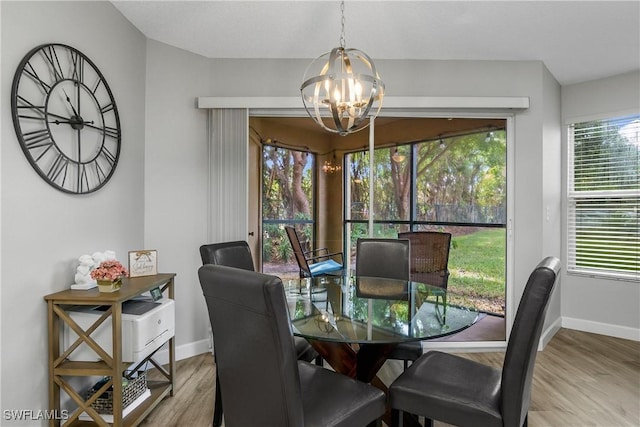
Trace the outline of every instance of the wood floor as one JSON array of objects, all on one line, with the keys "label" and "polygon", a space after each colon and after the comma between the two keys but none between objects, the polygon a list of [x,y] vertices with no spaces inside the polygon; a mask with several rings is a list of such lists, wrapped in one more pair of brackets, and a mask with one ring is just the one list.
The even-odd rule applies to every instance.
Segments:
[{"label": "wood floor", "polygon": [[[566,329],[561,329],[542,352],[538,353],[534,375],[531,406],[529,416],[529,427],[584,427],[588,426],[605,427],[640,426],[640,342],[631,341]],[[212,421],[215,368],[211,354],[204,354],[177,362],[177,389],[174,397],[168,398],[152,412],[142,426],[180,426],[209,427]],[[462,356],[493,366],[501,366],[504,353],[466,353]],[[388,361],[380,372],[380,377],[387,383],[395,378],[402,369],[400,362]],[[435,427],[443,427],[448,425],[436,422]]]}]

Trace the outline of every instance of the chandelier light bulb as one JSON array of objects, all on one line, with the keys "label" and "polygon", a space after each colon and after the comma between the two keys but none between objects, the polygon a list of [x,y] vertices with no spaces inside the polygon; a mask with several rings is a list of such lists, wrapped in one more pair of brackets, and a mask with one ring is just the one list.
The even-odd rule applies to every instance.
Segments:
[{"label": "chandelier light bulb", "polygon": [[336,87],[334,91],[334,100],[336,104],[339,104],[341,100],[341,94],[340,90]]},{"label": "chandelier light bulb", "polygon": [[397,163],[400,163],[404,161],[405,159],[407,157],[399,152],[397,146],[392,156],[392,160]]},{"label": "chandelier light bulb", "polygon": [[493,141],[494,139],[494,133],[493,131],[489,131],[486,136],[485,141],[486,142],[488,143]]}]

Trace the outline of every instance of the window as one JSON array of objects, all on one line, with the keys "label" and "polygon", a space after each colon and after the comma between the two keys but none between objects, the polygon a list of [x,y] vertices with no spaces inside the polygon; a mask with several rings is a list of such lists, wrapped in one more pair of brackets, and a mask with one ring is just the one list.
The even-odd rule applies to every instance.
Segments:
[{"label": "window", "polygon": [[567,272],[627,279],[638,279],[640,270],[640,209],[640,139],[640,115],[622,117],[570,124],[568,131],[568,217]]},{"label": "window", "polygon": [[[460,128],[468,127],[472,129],[452,135],[374,149],[373,192],[373,237],[392,238],[405,231],[444,231],[452,234],[449,268],[450,274],[448,288],[451,303],[469,306],[473,305],[483,311],[499,315],[505,315],[507,175],[507,142],[506,121],[495,121],[503,127],[474,129],[474,119],[456,119]],[[356,239],[368,236],[369,202],[369,151],[347,153],[345,163],[345,230],[346,253],[351,254],[350,263],[354,266]]]},{"label": "window", "polygon": [[315,223],[314,216],[314,189],[315,181],[313,172],[315,159],[315,155],[306,151],[265,144],[262,151],[262,228],[263,232],[262,241],[262,271],[269,274],[274,274],[283,277],[298,277],[299,270],[293,254],[293,250],[284,230],[285,225],[291,225],[296,228],[304,245],[309,245],[304,249],[309,250],[313,248]]}]

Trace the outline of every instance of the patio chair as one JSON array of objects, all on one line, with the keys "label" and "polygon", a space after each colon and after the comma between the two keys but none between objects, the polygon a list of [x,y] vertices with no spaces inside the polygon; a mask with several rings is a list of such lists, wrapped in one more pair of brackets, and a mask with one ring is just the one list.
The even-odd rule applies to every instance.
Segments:
[{"label": "patio chair", "polygon": [[[398,233],[398,238],[409,239],[411,248],[410,277],[412,281],[422,283],[441,288],[446,291],[450,274],[448,267],[451,239],[451,233],[430,231],[419,231],[415,232],[408,232]],[[438,310],[439,318],[443,324],[446,320],[446,311],[447,305],[446,292],[440,294],[436,294],[436,302],[442,298],[442,314]]]},{"label": "patio chair", "polygon": [[398,239],[408,239],[410,243],[411,256],[410,261],[410,276],[412,281],[423,283],[445,289],[447,289],[449,274],[448,263],[451,239],[451,234],[444,232],[421,231],[417,232],[408,232],[398,233]]},{"label": "patio chair", "polygon": [[[336,272],[343,270],[343,256],[342,252],[329,253],[328,248],[321,248],[313,250],[305,251],[294,227],[288,226],[284,226],[293,250],[300,272],[300,277],[314,277]],[[341,262],[338,262],[333,258],[339,258]]]}]

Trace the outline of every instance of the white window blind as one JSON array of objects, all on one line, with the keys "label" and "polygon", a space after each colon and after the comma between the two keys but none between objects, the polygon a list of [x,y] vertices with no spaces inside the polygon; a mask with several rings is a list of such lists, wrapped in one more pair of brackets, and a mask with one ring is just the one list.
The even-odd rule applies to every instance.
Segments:
[{"label": "white window blind", "polygon": [[209,205],[208,242],[216,242],[238,240],[246,240],[248,235],[248,109],[219,109],[211,108],[209,114]]},{"label": "white window blind", "polygon": [[568,187],[568,239],[567,270],[571,272],[625,279],[640,280],[640,138],[640,114],[603,120],[575,123],[569,126]]}]

